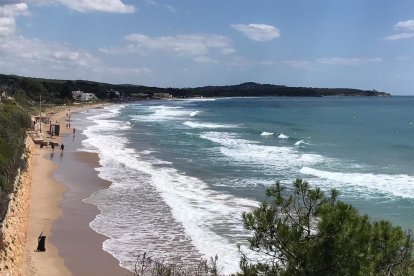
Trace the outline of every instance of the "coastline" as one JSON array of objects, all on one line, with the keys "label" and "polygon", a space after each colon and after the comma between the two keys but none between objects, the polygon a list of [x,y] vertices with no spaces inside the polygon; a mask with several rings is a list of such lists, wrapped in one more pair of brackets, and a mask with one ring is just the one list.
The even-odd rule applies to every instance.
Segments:
[{"label": "coastline", "polygon": [[[118,261],[111,255],[102,249],[102,242],[108,238],[90,229],[89,224],[100,212],[96,206],[84,203],[83,199],[89,196],[95,191],[106,188],[111,183],[106,183],[98,177],[94,168],[100,165],[97,154],[77,152],[71,141],[72,128],[65,127],[65,117],[68,112],[76,116],[76,112],[84,111],[83,107],[67,107],[54,114],[52,118],[61,123],[60,136],[54,137],[53,142],[64,143],[65,148],[62,154],[57,146],[53,152],[50,146],[41,148],[36,144],[33,150],[30,209],[27,228],[27,235],[23,266],[23,275],[127,275],[129,271],[120,267]],[[36,252],[38,235],[42,232],[46,237],[46,252]],[[71,176],[85,176],[82,184]],[[89,108],[101,108],[102,104],[85,107]]]}]

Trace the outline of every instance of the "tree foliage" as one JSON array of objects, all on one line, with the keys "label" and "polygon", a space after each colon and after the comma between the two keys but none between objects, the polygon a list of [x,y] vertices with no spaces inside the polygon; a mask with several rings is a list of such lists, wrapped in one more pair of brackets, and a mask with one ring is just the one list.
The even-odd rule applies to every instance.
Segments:
[{"label": "tree foliage", "polygon": [[148,257],[146,253],[138,256],[134,267],[133,274],[135,276],[219,276],[219,268],[217,263],[218,257],[212,258],[212,257],[208,260],[203,259],[196,263],[192,266],[185,265],[178,263],[169,263],[162,260],[159,260]]},{"label": "tree foliage", "polygon": [[367,215],[360,215],[356,209],[350,205],[337,200],[338,192],[333,189],[327,197],[319,188],[312,189],[307,182],[297,178],[293,185],[293,190],[288,190],[278,182],[267,190],[268,202],[264,202],[253,212],[243,214],[244,227],[252,232],[252,236],[249,240],[250,248],[266,258],[259,260],[250,260],[244,253],[241,262],[241,275],[410,275],[414,275],[413,240],[411,233],[405,232],[398,226],[393,226],[390,222],[381,220],[373,223]]}]

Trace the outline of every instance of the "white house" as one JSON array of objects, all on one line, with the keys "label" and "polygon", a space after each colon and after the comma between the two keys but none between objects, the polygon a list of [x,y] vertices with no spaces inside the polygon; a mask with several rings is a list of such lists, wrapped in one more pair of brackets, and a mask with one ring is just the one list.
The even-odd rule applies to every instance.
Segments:
[{"label": "white house", "polygon": [[96,95],[93,93],[84,93],[83,91],[79,90],[75,91],[72,91],[72,96],[75,100],[79,100],[83,102],[95,100],[97,99]]},{"label": "white house", "polygon": [[82,93],[80,98],[80,102],[81,100],[82,102],[95,100],[97,99],[96,95],[93,93]]}]

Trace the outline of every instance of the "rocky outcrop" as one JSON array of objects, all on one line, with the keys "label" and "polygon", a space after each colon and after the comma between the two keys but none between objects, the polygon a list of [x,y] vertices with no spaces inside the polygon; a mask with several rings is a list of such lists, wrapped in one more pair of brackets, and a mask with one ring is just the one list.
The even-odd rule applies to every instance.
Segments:
[{"label": "rocky outcrop", "polygon": [[22,271],[24,256],[27,231],[28,221],[28,217],[30,209],[31,183],[33,164],[33,154],[33,143],[30,139],[26,139],[27,168],[19,174],[15,181],[14,192],[10,195],[10,199],[6,216],[0,225],[0,275],[4,276],[13,275],[22,275]]}]

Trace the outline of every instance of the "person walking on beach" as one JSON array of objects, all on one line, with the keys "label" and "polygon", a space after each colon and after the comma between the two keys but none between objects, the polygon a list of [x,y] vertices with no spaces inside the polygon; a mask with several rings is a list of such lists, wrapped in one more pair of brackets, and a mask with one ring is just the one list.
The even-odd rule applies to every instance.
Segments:
[{"label": "person walking on beach", "polygon": [[64,150],[64,144],[62,143],[60,148],[63,153]]},{"label": "person walking on beach", "polygon": [[37,251],[40,252],[44,252],[46,251],[45,244],[46,236],[43,235],[43,232],[39,235],[38,240],[38,244]]},{"label": "person walking on beach", "polygon": [[51,145],[52,151],[54,151],[55,145],[52,141]]}]

